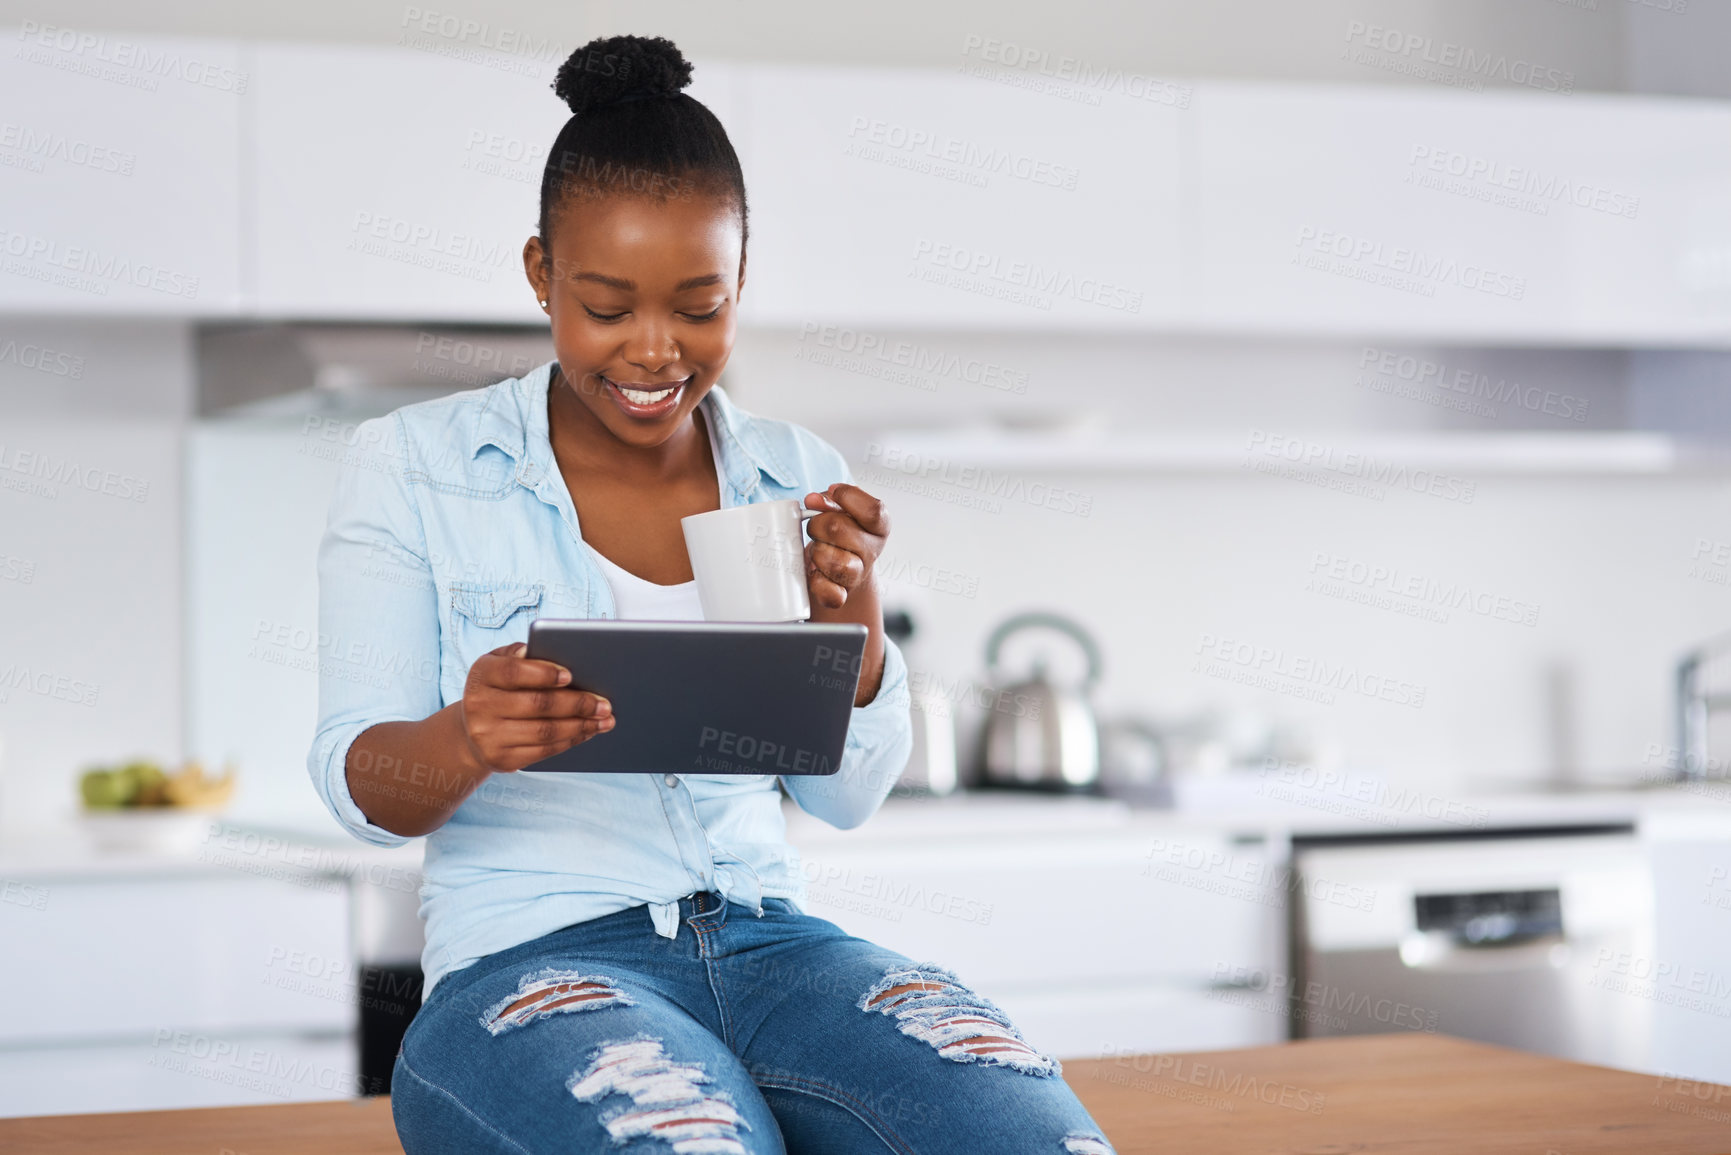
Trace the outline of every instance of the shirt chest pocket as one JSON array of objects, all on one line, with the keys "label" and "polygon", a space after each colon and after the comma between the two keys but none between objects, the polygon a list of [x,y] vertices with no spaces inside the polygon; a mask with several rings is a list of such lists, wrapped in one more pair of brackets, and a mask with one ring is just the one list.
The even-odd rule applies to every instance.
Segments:
[{"label": "shirt chest pocket", "polygon": [[447,596],[448,643],[444,648],[448,671],[461,684],[475,660],[493,650],[508,644],[527,641],[529,624],[537,617],[544,590],[541,584],[499,584],[453,583]]}]

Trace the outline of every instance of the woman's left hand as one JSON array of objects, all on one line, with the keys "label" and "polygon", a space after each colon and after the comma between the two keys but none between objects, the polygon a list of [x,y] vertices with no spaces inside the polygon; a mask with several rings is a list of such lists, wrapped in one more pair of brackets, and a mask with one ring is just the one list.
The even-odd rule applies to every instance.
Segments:
[{"label": "woman's left hand", "polygon": [[883,549],[890,527],[883,503],[856,485],[836,482],[823,493],[809,493],[804,502],[808,509],[822,511],[810,519],[807,529],[811,540],[805,549],[808,587],[813,609],[813,620],[822,620],[819,610],[839,611],[860,591],[870,591],[873,568]]}]

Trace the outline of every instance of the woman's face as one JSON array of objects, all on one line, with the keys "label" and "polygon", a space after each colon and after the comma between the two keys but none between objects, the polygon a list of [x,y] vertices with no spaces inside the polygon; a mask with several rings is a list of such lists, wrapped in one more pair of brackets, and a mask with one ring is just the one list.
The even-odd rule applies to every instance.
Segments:
[{"label": "woman's face", "polygon": [[525,268],[539,300],[546,299],[557,360],[566,383],[584,407],[619,441],[645,448],[660,445],[682,426],[724,369],[735,341],[738,299],[743,280],[740,224],[735,207],[724,197],[700,195],[662,199],[627,195],[572,199],[560,207],[553,222],[551,260],[545,260],[540,238],[531,238],[524,249]]}]

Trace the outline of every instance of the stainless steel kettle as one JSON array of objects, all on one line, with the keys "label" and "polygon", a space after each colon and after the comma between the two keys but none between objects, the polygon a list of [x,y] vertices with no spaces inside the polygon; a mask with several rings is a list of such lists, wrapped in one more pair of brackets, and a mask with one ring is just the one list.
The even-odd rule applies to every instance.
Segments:
[{"label": "stainless steel kettle", "polygon": [[1079,687],[1063,688],[1048,680],[1043,662],[1036,660],[1031,678],[993,692],[984,734],[983,784],[1091,792],[1099,788],[1100,770],[1098,727],[1087,695],[1100,675],[1101,657],[1095,641],[1074,621],[1051,612],[1032,612],[1014,616],[996,627],[985,646],[988,675],[995,687],[1001,683],[998,664],[1003,644],[1013,635],[1035,627],[1063,633],[1079,647],[1088,664],[1085,680]]}]

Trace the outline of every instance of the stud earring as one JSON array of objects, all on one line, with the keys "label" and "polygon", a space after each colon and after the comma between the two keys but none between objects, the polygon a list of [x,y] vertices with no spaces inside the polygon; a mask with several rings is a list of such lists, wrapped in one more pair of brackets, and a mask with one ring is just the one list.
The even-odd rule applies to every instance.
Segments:
[{"label": "stud earring", "polygon": [[540,306],[544,308],[548,307],[548,300],[543,299],[539,301]]}]

